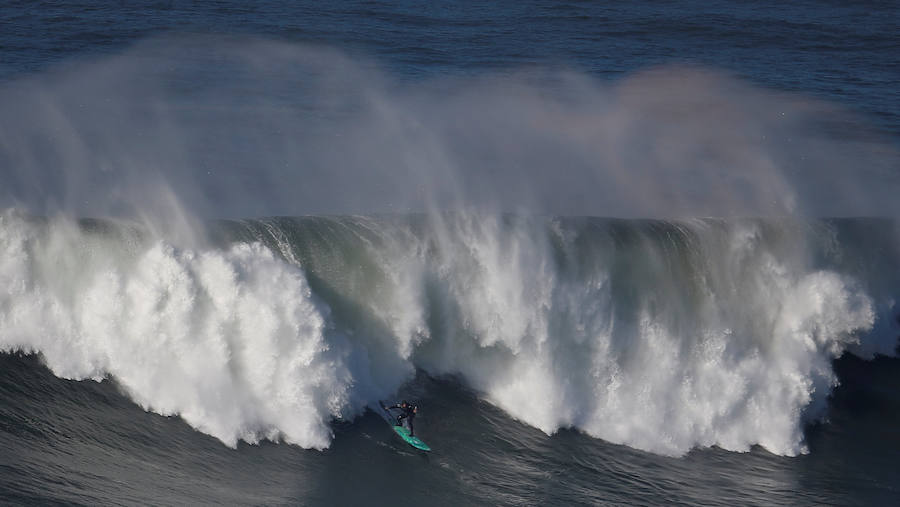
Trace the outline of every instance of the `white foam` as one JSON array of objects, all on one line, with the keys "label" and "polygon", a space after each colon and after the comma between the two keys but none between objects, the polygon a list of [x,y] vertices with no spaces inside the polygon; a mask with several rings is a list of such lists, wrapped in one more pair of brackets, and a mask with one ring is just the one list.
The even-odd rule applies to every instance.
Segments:
[{"label": "white foam", "polygon": [[329,445],[331,417],[348,417],[361,407],[349,391],[354,380],[344,361],[348,352],[337,335],[326,339],[328,310],[314,300],[301,270],[279,260],[259,244],[239,244],[226,251],[182,251],[162,241],[152,241],[129,254],[103,239],[87,237],[60,219],[42,231],[7,213],[0,220],[0,277],[4,288],[0,295],[0,347],[39,352],[56,375],[73,379],[114,377],[136,402],[148,410],[167,415],[179,415],[194,427],[234,447],[239,438],[253,443],[262,438],[277,438],[306,447],[322,448]]},{"label": "white foam", "polygon": [[452,264],[437,269],[448,274],[449,306],[456,310],[458,326],[444,331],[452,346],[439,348],[440,356],[423,358],[434,370],[460,373],[488,399],[518,419],[551,433],[562,427],[577,427],[596,437],[663,454],[680,455],[698,445],[745,451],[757,443],[778,454],[793,455],[803,452],[802,417],[814,398],[821,404],[834,381],[829,361],[858,339],[856,333],[870,329],[875,319],[871,300],[849,279],[832,272],[811,270],[805,264],[801,238],[786,244],[765,244],[753,228],[734,227],[725,239],[707,238],[696,259],[711,263],[687,278],[680,277],[662,255],[623,260],[633,252],[608,252],[610,262],[618,256],[619,269],[631,262],[640,278],[614,282],[635,284],[634,307],[614,292],[612,266],[570,277],[556,270],[539,233],[517,229],[505,232],[494,222],[481,220],[456,224],[442,248]]},{"label": "white foam", "polygon": [[338,321],[312,291],[288,244],[279,243],[287,262],[259,244],[237,244],[227,250],[178,248],[160,239],[113,239],[83,231],[60,218],[40,227],[10,212],[0,216],[0,349],[39,352],[56,375],[74,379],[114,377],[138,404],[157,413],[181,416],[188,424],[233,446],[240,440],[280,439],[305,447],[328,447],[331,418],[352,418],[366,405],[396,390],[419,366],[434,374],[454,373],[515,418],[549,433],[571,426],[598,438],[658,453],[678,456],[699,445],[745,452],[756,443],[779,455],[804,453],[802,422],[818,415],[835,380],[830,362],[876,324],[876,305],[857,282],[845,275],[814,267],[802,237],[789,228],[773,234],[751,224],[686,223],[658,232],[632,232],[626,241],[591,229],[580,233],[557,224],[464,214],[435,219],[421,238],[396,225],[363,223],[379,241],[360,240],[359,251],[378,270],[345,272],[339,263],[316,275],[382,326]]}]

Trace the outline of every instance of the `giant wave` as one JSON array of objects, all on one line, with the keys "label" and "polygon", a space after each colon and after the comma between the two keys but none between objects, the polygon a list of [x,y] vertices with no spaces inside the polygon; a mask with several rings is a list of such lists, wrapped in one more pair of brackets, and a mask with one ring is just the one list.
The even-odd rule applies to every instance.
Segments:
[{"label": "giant wave", "polygon": [[545,217],[460,212],[419,215],[304,217],[211,222],[192,247],[173,243],[143,227],[123,222],[33,218],[9,209],[0,216],[0,350],[37,353],[58,377],[99,380],[111,376],[141,407],[160,414],[173,415],[230,446],[267,439],[320,449],[330,445],[332,419],[352,419],[376,400],[397,391],[420,369],[432,375],[455,375],[487,400],[516,418],[548,433],[571,427],[597,438],[657,453],[678,456],[700,445],[743,451],[757,444],[782,456],[804,453],[803,424],[823,415],[824,403],[836,380],[830,361],[847,351],[866,357],[893,353],[897,332],[894,311],[896,225],[888,220],[711,219],[659,220]]}]

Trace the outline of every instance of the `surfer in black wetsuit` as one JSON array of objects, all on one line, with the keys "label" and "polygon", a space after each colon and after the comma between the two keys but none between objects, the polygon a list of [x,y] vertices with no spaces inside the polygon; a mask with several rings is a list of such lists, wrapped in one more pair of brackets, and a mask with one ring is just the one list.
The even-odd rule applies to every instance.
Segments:
[{"label": "surfer in black wetsuit", "polygon": [[394,409],[399,409],[403,411],[397,418],[397,426],[402,426],[403,419],[406,419],[410,434],[410,436],[414,436],[414,421],[417,410],[417,406],[409,403],[404,399],[401,403],[388,407],[387,410]]}]

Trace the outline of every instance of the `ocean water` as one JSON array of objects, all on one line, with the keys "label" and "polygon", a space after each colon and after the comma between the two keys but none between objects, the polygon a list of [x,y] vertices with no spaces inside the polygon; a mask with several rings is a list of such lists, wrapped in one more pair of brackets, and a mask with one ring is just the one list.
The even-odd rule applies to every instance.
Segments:
[{"label": "ocean water", "polygon": [[[890,505],[899,502],[900,414],[898,347],[900,124],[898,8],[893,2],[617,2],[302,2],[174,2],[9,2],[0,7],[0,498],[10,504],[226,504],[376,505],[411,502],[429,505]],[[396,437],[378,411],[378,399],[417,402],[416,432],[434,451],[420,454]]]}]

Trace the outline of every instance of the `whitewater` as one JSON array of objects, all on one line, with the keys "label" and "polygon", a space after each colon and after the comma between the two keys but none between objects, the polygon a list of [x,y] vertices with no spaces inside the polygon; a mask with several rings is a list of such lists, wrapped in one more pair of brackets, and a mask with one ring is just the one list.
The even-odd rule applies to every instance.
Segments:
[{"label": "whitewater", "polygon": [[352,420],[403,386],[419,369],[434,377],[453,376],[511,416],[548,434],[570,427],[593,437],[664,455],[681,456],[697,446],[746,451],[756,444],[778,455],[806,453],[804,426],[823,417],[826,400],[836,382],[831,362],[848,350],[863,357],[895,353],[896,224],[891,220],[701,219],[679,220],[633,220],[466,213],[279,218],[209,222],[197,246],[178,246],[135,222],[34,217],[9,209],[0,216],[0,349],[38,354],[55,375],[72,380],[113,378],[129,398],[149,412],[176,416],[228,446],[268,439],[320,450],[331,445],[333,420]]}]

